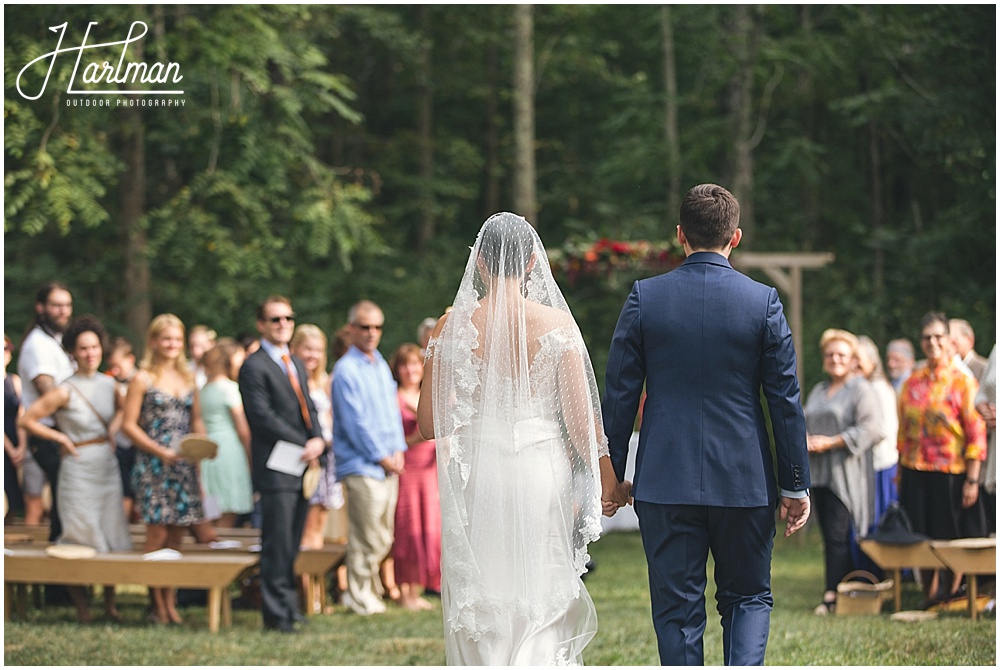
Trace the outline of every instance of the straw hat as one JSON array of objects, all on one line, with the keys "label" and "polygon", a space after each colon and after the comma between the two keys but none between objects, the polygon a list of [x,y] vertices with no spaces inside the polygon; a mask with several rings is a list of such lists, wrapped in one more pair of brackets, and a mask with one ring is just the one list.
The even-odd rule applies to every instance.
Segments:
[{"label": "straw hat", "polygon": [[311,499],[319,484],[321,472],[320,466],[316,465],[310,465],[303,474],[302,488],[303,492],[303,497],[307,500]]},{"label": "straw hat", "polygon": [[218,445],[203,434],[189,434],[180,439],[179,450],[181,455],[188,461],[196,462],[205,459],[212,459],[217,455]]},{"label": "straw hat", "polygon": [[46,547],[45,551],[47,555],[58,558],[67,559],[82,559],[91,558],[97,554],[96,550],[92,547],[80,545],[68,544],[56,544]]}]

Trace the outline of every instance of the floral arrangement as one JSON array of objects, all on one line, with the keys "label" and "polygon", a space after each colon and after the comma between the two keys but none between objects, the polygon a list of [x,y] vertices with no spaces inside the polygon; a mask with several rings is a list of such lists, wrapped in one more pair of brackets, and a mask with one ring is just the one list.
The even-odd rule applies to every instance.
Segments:
[{"label": "floral arrangement", "polygon": [[602,277],[613,280],[615,273],[644,272],[664,272],[680,265],[686,256],[678,241],[631,241],[602,238],[595,240],[582,240],[570,237],[561,247],[549,249],[548,257],[554,273],[564,275],[570,284],[574,284],[580,276]]}]

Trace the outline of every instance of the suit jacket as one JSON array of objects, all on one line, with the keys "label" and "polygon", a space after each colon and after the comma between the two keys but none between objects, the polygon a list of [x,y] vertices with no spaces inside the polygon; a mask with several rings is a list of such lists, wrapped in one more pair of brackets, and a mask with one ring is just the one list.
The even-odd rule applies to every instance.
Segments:
[{"label": "suit jacket", "polygon": [[[751,507],[776,504],[778,488],[797,492],[809,488],[808,453],[792,337],[775,289],[756,282],[734,270],[724,256],[709,251],[692,253],[680,267],[666,274],[636,282],[620,316],[609,353],[603,414],[613,465],[619,478],[623,477],[637,407],[644,383],[647,392],[637,452],[633,491],[636,500],[662,504]],[[775,442],[772,455],[760,393],[766,398]]]},{"label": "suit jacket", "polygon": [[303,446],[308,439],[321,436],[321,429],[316,409],[308,393],[306,382],[307,374],[301,361],[297,357],[292,358],[304,394],[312,425],[311,429],[306,428],[297,397],[285,371],[261,348],[245,359],[239,373],[239,385],[246,416],[252,435],[251,445],[254,487],[259,491],[278,491],[301,490],[302,478],[268,469],[265,465],[277,440],[283,440]]}]

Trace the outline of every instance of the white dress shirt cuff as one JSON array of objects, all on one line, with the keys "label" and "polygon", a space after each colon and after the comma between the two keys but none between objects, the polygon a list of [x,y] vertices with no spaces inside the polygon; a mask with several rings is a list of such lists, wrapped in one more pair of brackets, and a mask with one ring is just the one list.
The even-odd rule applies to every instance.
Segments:
[{"label": "white dress shirt cuff", "polygon": [[809,490],[795,491],[790,491],[783,489],[779,489],[781,497],[796,499],[804,498],[809,496]]}]

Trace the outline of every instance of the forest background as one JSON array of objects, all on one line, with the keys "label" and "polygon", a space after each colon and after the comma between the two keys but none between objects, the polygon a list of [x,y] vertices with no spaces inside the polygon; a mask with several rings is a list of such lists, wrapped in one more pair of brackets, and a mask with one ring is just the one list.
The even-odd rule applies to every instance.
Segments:
[{"label": "forest background", "polygon": [[[822,377],[816,341],[824,328],[837,327],[872,336],[881,347],[896,336],[916,340],[918,319],[931,308],[968,319],[976,329],[979,352],[986,355],[996,338],[995,5],[686,5],[262,5],[4,5],[4,329],[19,343],[40,284],[58,278],[73,289],[76,313],[92,312],[140,347],[150,317],[165,310],[229,336],[254,331],[254,306],[268,294],[290,296],[300,319],[334,332],[360,297],[381,303],[387,317],[383,352],[414,338],[421,319],[441,314],[453,297],[477,231],[489,214],[510,209],[532,220],[556,263],[557,275],[587,341],[601,386],[608,343],[631,280],[667,269],[634,257],[640,239],[674,255],[678,199],[694,183],[717,182],[735,192],[743,207],[744,249],[760,252],[829,251],[835,262],[804,274],[804,349],[806,389]],[[78,107],[68,93],[76,53],[57,57],[42,96],[30,101],[16,89],[24,65],[56,48],[54,27],[67,22],[63,48],[80,45],[89,22],[95,22],[88,44],[123,39],[135,20],[150,27],[145,39],[128,47],[125,62],[176,62],[183,77],[183,107]],[[39,91],[51,58],[25,71],[24,92]],[[121,58],[121,47],[83,61]]]}]

